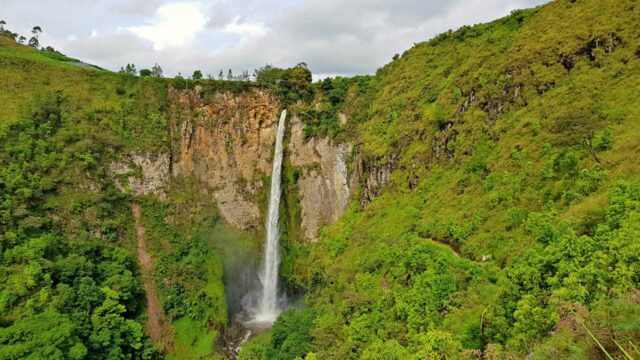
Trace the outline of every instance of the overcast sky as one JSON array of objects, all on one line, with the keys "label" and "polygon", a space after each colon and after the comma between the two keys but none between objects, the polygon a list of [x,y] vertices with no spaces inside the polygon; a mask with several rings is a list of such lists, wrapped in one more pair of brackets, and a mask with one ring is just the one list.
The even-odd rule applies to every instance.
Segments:
[{"label": "overcast sky", "polygon": [[250,71],[267,63],[282,67],[292,66],[301,61],[306,62],[316,77],[373,73],[379,67],[389,62],[395,53],[402,53],[415,43],[427,40],[437,34],[463,25],[489,21],[507,15],[511,10],[541,5],[545,0],[240,0],[0,0],[0,18],[5,20],[10,30],[27,35],[32,26],[40,25],[44,32],[41,37],[41,45],[51,46],[68,55],[115,71],[127,63],[135,63],[138,69],[152,66],[157,62],[164,68],[165,75],[190,74],[196,69],[217,75],[220,69],[232,68],[236,74],[245,69]]}]

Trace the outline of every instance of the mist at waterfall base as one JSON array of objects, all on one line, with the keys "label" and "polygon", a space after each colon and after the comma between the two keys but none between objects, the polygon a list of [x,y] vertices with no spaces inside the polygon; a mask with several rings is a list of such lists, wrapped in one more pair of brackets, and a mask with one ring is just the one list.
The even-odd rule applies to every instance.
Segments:
[{"label": "mist at waterfall base", "polygon": [[243,306],[250,318],[248,323],[253,324],[270,326],[286,306],[286,299],[279,289],[278,272],[280,263],[279,240],[279,210],[281,194],[281,175],[283,155],[283,145],[286,115],[286,110],[283,110],[278,123],[273,162],[266,234],[264,249],[264,256],[261,270],[258,275],[259,286],[245,296],[242,301]]}]

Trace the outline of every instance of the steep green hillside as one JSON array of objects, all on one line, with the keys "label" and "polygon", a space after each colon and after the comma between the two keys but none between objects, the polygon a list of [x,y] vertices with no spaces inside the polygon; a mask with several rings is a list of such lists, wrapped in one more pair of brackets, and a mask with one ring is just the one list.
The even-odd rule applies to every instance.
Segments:
[{"label": "steep green hillside", "polygon": [[[640,5],[636,1],[569,0],[556,1],[536,9],[520,11],[492,23],[463,28],[418,45],[380,70],[363,90],[361,83],[352,86],[342,107],[352,121],[339,136],[357,144],[353,160],[371,173],[391,173],[384,188],[374,187],[363,178],[362,201],[355,201],[339,222],[324,233],[307,258],[298,259],[298,273],[306,276],[309,292],[306,302],[316,316],[307,341],[292,329],[290,341],[307,346],[321,359],[524,358],[607,358],[587,328],[610,354],[637,356],[640,333],[640,225],[640,166],[640,102],[637,96],[640,85]],[[253,353],[274,351],[287,358],[291,350],[274,338],[261,350],[251,347]],[[327,80],[325,89],[335,88]]]},{"label": "steep green hillside", "polygon": [[[222,279],[222,261],[213,253],[204,218],[216,214],[211,199],[202,196],[192,178],[176,179],[177,192],[171,191],[163,202],[152,196],[138,197],[120,191],[108,169],[110,163],[121,159],[130,152],[167,152],[169,147],[168,80],[136,77],[94,69],[81,68],[51,57],[47,53],[16,44],[9,38],[0,35],[0,222],[0,359],[49,359],[158,358],[164,354],[178,354],[178,358],[210,357],[220,349],[216,342],[228,318]],[[142,204],[140,227],[146,230],[144,239],[153,263],[151,282],[158,289],[163,313],[173,322],[154,346],[146,334],[145,297],[141,283],[142,274],[136,254],[136,231],[132,214],[132,204]],[[174,218],[170,224],[164,221],[168,215]]]},{"label": "steep green hillside", "polygon": [[[229,319],[222,272],[241,267],[259,246],[259,229],[242,233],[223,221],[209,190],[193,176],[169,176],[166,195],[137,195],[119,183],[127,174],[114,175],[109,166],[116,164],[139,176],[144,171],[127,156],[176,155],[172,117],[198,117],[197,103],[218,90],[233,98],[253,88],[263,89],[305,122],[304,138],[327,137],[353,144],[348,173],[358,177],[359,189],[341,220],[322,231],[317,243],[303,244],[298,183],[301,172],[285,154],[282,278],[289,287],[307,292],[301,305],[282,314],[271,329],[244,345],[240,359],[628,359],[640,357],[640,103],[640,5],[634,0],[557,0],[536,9],[518,11],[497,21],[445,33],[404,53],[372,76],[330,79],[311,85],[306,68],[262,69],[258,84],[202,80],[202,93],[176,90],[193,88],[194,81],[132,76],[79,66],[71,59],[20,45],[0,35],[0,354],[0,359],[220,358]],[[267,186],[251,194],[264,206]],[[155,293],[162,308],[151,311],[150,294]],[[176,107],[170,96],[195,97]]]}]

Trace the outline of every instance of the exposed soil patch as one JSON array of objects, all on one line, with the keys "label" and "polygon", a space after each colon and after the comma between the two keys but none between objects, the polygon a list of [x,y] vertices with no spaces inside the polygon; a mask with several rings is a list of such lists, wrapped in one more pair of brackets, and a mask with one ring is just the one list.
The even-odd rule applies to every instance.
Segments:
[{"label": "exposed soil patch", "polygon": [[152,260],[147,251],[144,236],[145,230],[141,223],[141,212],[140,205],[136,203],[132,203],[131,208],[135,223],[137,246],[137,255],[142,275],[142,282],[146,297],[146,306],[147,321],[145,325],[145,329],[152,340],[154,344],[162,346],[165,351],[170,350],[171,346],[172,332],[172,328],[170,323],[163,312],[153,277],[153,265]]}]

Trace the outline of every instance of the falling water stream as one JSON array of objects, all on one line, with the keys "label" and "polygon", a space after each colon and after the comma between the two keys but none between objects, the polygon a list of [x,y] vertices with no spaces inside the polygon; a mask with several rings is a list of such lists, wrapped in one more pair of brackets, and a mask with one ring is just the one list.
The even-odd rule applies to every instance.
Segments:
[{"label": "falling water stream", "polygon": [[286,110],[283,110],[278,123],[272,173],[268,214],[266,239],[264,247],[264,262],[262,270],[259,276],[261,287],[261,291],[257,303],[257,308],[253,311],[252,320],[258,323],[272,324],[282,311],[282,300],[279,294],[278,281],[278,271],[280,262],[279,245],[279,207],[281,195],[281,172],[283,156],[283,142],[285,126]]},{"label": "falling water stream", "polygon": [[[234,280],[241,282],[240,286],[245,286],[248,291],[243,297],[241,303],[242,310],[233,316],[230,326],[226,329],[224,343],[224,352],[229,359],[236,359],[242,345],[252,337],[265,330],[271,328],[276,319],[286,308],[286,298],[279,290],[278,272],[280,263],[279,244],[279,209],[281,194],[281,175],[283,156],[283,143],[287,111],[283,109],[277,127],[271,182],[270,194],[263,263],[256,280],[253,271],[245,273],[249,278],[242,277]],[[244,270],[253,270],[252,264],[247,264]]]}]

